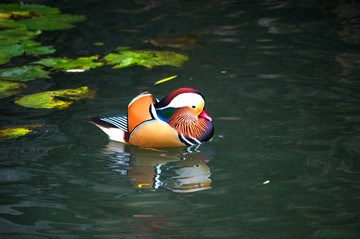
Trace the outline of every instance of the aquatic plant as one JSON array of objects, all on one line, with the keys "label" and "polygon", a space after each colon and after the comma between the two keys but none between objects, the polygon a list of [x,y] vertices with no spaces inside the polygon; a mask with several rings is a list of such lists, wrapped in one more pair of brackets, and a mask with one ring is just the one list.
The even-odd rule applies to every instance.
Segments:
[{"label": "aquatic plant", "polygon": [[117,49],[118,53],[111,53],[105,56],[104,59],[109,65],[116,65],[112,68],[120,68],[127,67],[131,65],[138,65],[143,66],[147,68],[152,68],[156,66],[162,66],[166,65],[173,66],[177,67],[182,66],[183,62],[187,61],[188,57],[184,55],[178,53],[167,51],[142,50],[130,50],[126,48],[120,47]]},{"label": "aquatic plant", "polygon": [[91,68],[95,68],[99,66],[102,66],[104,64],[101,62],[95,62],[93,61],[98,59],[98,56],[92,56],[88,57],[80,57],[76,59],[72,59],[64,57],[65,58],[45,58],[35,62],[33,63],[41,64],[47,67],[49,67],[55,70],[61,70],[69,72],[82,72]]},{"label": "aquatic plant", "polygon": [[44,109],[58,108],[59,109],[65,109],[70,106],[73,102],[73,100],[80,100],[89,98],[93,98],[95,96],[95,92],[91,90],[87,87],[81,87],[74,89],[65,89],[53,91],[48,91],[36,93],[24,96],[16,100],[15,103],[22,106],[29,108]]},{"label": "aquatic plant", "polygon": [[21,89],[26,87],[26,85],[22,83],[13,82],[5,81],[0,81],[0,99],[8,97],[18,93]]},{"label": "aquatic plant", "polygon": [[26,135],[27,134],[34,131],[34,129],[35,129],[41,126],[42,125],[37,124],[33,124],[31,125],[27,125],[12,127],[4,128],[0,129],[0,141],[2,141],[8,139],[15,138]]},{"label": "aquatic plant", "polygon": [[49,72],[44,70],[43,67],[39,66],[35,66],[23,65],[25,66],[9,68],[1,69],[0,72],[0,78],[1,80],[14,81],[26,82],[34,80],[40,78],[50,78],[49,76]]}]

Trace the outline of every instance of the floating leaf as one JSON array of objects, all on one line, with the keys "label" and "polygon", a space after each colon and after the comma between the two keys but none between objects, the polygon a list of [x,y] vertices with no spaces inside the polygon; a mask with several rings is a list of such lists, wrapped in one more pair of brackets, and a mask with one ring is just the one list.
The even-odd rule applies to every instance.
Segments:
[{"label": "floating leaf", "polygon": [[14,19],[25,18],[29,18],[35,15],[37,13],[26,11],[9,11],[11,12],[1,13],[0,14],[0,19]]},{"label": "floating leaf", "polygon": [[170,80],[177,77],[177,75],[173,76],[172,76],[158,81],[153,84],[156,85]]},{"label": "floating leaf", "polygon": [[29,54],[33,54],[37,55],[48,54],[54,53],[56,50],[51,46],[42,46],[39,42],[31,41],[26,41],[24,47],[26,53]]},{"label": "floating leaf", "polygon": [[21,89],[26,87],[26,85],[21,83],[12,82],[6,81],[0,81],[0,98],[5,98],[15,94],[19,92]]},{"label": "floating leaf", "polygon": [[0,49],[0,65],[7,63],[11,58],[11,55],[7,52],[3,50]]},{"label": "floating leaf", "polygon": [[57,107],[59,109],[64,109],[70,106],[74,101],[66,101],[60,99],[73,100],[78,100],[90,98],[94,97],[95,92],[91,90],[87,87],[81,87],[74,89],[66,89],[54,91],[49,91],[37,93],[25,96],[15,101],[16,104],[24,106],[24,107],[42,109],[49,109]]},{"label": "floating leaf", "polygon": [[0,49],[3,51],[7,52],[11,57],[16,56],[22,55],[24,52],[24,46],[21,44],[12,44],[10,45],[0,45]]},{"label": "floating leaf", "polygon": [[86,17],[81,15],[59,14],[55,15],[45,15],[29,19],[25,19],[18,21],[19,23],[23,24],[30,30],[57,30],[73,28],[74,26],[72,23],[86,20]]},{"label": "floating leaf", "polygon": [[10,29],[8,30],[4,30],[0,31],[0,45],[4,45],[19,44],[23,42],[28,41],[41,33],[41,31],[35,31],[37,32],[31,31],[29,31],[21,29]]},{"label": "floating leaf", "polygon": [[[186,49],[191,48],[197,43],[198,43],[201,36],[201,34],[186,34],[182,36],[173,36],[167,35],[169,36],[163,36],[155,39],[151,39],[147,42],[149,42],[157,47],[162,48],[168,47],[175,48],[179,48]],[[144,41],[145,43],[148,41]]]},{"label": "floating leaf", "polygon": [[0,79],[6,80],[9,81],[18,81],[25,82],[33,80],[39,78],[49,78],[49,72],[43,70],[41,66],[21,66],[23,67],[18,67],[2,69],[0,71]]},{"label": "floating leaf", "polygon": [[136,64],[149,68],[156,66],[162,66],[167,65],[174,66],[178,67],[182,65],[184,61],[188,60],[187,56],[173,52],[165,51],[151,51],[129,50],[120,50],[119,53],[110,53],[103,58],[107,61],[107,64],[116,65],[112,68],[121,68]]},{"label": "floating leaf", "polygon": [[[27,30],[26,26],[13,20],[7,19],[1,19],[0,22],[0,28],[1,30],[12,29],[16,29],[20,30],[19,29],[27,31],[25,30]],[[1,6],[0,9],[1,11]]]},{"label": "floating leaf", "polygon": [[101,62],[94,62],[93,60],[99,59],[98,58],[98,56],[92,56],[88,57],[80,57],[76,59],[64,58],[51,58],[41,59],[40,61],[34,62],[40,64],[41,64],[45,66],[50,67],[57,70],[71,71],[76,70],[81,70],[83,71],[91,68],[95,68],[99,66],[102,66],[104,64]]},{"label": "floating leaf", "polygon": [[11,4],[0,4],[0,12],[3,13],[9,12],[12,13],[14,12],[20,14],[18,13],[25,12],[35,12],[38,14],[44,15],[45,14],[56,14],[60,13],[59,9],[58,8],[54,8],[43,5],[33,4],[20,4],[15,3]]},{"label": "floating leaf", "polygon": [[0,141],[12,138],[15,138],[26,135],[27,134],[30,132],[34,131],[35,128],[41,127],[41,125],[37,124],[33,124],[35,125],[26,125],[19,127],[12,127],[8,128],[0,129]]},{"label": "floating leaf", "polygon": [[10,13],[0,13],[0,19],[7,19],[11,18],[12,14]]}]

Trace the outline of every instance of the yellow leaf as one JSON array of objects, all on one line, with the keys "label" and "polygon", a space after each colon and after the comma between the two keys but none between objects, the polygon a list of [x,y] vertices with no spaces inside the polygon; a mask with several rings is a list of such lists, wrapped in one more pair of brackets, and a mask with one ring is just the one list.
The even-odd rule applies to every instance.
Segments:
[{"label": "yellow leaf", "polygon": [[14,127],[4,128],[0,129],[0,141],[12,138],[15,138],[26,135],[27,134],[34,131],[34,128],[37,128],[41,126],[42,125],[36,124],[32,124],[34,125],[25,125],[21,127]]},{"label": "yellow leaf", "polygon": [[156,84],[153,85],[156,85],[170,80],[177,77],[177,75],[173,76],[160,80],[154,83]]},{"label": "yellow leaf", "polygon": [[270,180],[265,180],[267,181],[263,182],[263,184],[267,184],[270,183]]}]

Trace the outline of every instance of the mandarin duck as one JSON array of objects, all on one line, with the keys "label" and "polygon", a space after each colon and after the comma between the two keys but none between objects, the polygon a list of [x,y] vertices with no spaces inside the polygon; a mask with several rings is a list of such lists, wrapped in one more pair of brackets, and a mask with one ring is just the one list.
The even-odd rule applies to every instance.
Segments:
[{"label": "mandarin duck", "polygon": [[198,90],[190,88],[181,88],[174,91],[159,101],[156,98],[154,102],[152,95],[147,92],[142,93],[133,99],[128,105],[127,114],[104,117],[98,116],[89,118],[88,121],[96,125],[108,135],[111,140],[118,141],[123,143],[145,147],[174,147],[198,145],[211,139],[214,133],[214,129],[211,118],[207,114],[204,109],[205,101],[203,94]]}]

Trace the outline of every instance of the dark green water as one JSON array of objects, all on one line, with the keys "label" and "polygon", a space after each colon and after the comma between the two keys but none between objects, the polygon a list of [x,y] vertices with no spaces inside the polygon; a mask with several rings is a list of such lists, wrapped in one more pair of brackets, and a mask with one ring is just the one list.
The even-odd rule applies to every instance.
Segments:
[{"label": "dark green water", "polygon": [[[78,24],[74,29],[43,33],[40,38],[44,45],[53,45],[57,51],[56,56],[74,57],[108,53],[119,46],[139,47],[142,40],[166,35],[203,34],[201,42],[192,49],[176,50],[188,55],[189,59],[182,68],[160,67],[150,70],[136,66],[119,70],[103,67],[81,73],[53,73],[51,79],[30,82],[24,93],[75,87],[86,85],[97,91],[97,98],[77,102],[65,111],[27,109],[13,104],[14,97],[0,100],[1,126],[29,124],[44,124],[38,131],[19,138],[0,142],[0,238],[275,238],[360,238],[360,64],[359,5],[355,2],[338,4],[325,1],[162,1],[71,1],[39,2],[59,8],[66,13],[87,15],[88,21]],[[101,131],[83,120],[83,116],[122,113],[132,98],[147,89],[160,98],[174,89],[185,86],[200,89],[206,96],[206,111],[213,118],[216,132],[212,141],[197,148],[154,151],[111,143]],[[154,86],[154,82],[173,75],[179,76],[168,82]],[[104,42],[104,46],[94,46],[93,42]]]}]

